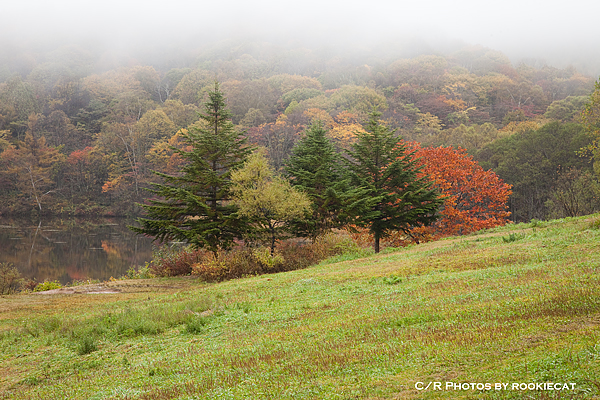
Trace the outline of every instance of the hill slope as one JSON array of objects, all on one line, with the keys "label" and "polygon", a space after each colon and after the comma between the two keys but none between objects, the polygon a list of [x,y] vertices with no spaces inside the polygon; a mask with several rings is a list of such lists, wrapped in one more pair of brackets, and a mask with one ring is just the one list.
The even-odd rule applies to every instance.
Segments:
[{"label": "hill slope", "polygon": [[[202,284],[190,279],[133,280],[106,283],[115,294],[18,295],[0,298],[0,393],[4,398],[181,399],[331,399],[454,398],[600,398],[600,221],[597,216],[509,226],[478,234],[414,246],[366,258],[331,261],[303,270],[215,284]],[[547,385],[528,390],[527,383],[562,383],[549,389]],[[508,383],[507,390],[495,390],[494,383]]]}]

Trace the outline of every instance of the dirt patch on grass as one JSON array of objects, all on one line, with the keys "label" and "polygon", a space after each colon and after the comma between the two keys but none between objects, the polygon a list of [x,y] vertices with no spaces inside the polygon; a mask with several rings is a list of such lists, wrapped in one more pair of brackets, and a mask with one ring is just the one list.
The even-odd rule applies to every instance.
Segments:
[{"label": "dirt patch on grass", "polygon": [[67,287],[56,289],[39,292],[31,293],[34,295],[43,295],[66,294],[111,294],[120,293],[123,291],[118,288],[113,288],[102,285],[81,285],[83,286],[71,287]]},{"label": "dirt patch on grass", "polygon": [[163,282],[152,279],[148,279],[113,281],[94,284],[82,285],[70,287],[65,287],[41,292],[31,293],[33,295],[57,295],[100,294],[140,293],[143,292],[166,292],[188,288],[197,280],[187,277],[177,279],[174,283],[172,278],[168,285]]}]

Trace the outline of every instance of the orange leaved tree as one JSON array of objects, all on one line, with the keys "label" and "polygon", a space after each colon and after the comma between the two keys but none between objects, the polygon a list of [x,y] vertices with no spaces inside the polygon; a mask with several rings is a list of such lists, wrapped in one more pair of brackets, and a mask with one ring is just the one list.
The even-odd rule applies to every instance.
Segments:
[{"label": "orange leaved tree", "polygon": [[[464,235],[482,229],[503,225],[508,222],[507,200],[511,193],[511,185],[504,183],[492,170],[486,171],[469,156],[465,149],[448,147],[428,147],[422,148],[417,142],[407,143],[406,152],[415,151],[414,156],[417,160],[417,164],[422,166],[419,177],[428,176],[433,185],[444,198],[443,205],[438,209],[439,217],[432,225],[414,227],[408,232],[394,232],[386,238],[383,244],[389,246],[398,247],[411,243],[432,240],[447,236]],[[358,228],[352,234],[353,239],[363,246],[373,240],[367,230]]]},{"label": "orange leaved tree", "polygon": [[510,213],[507,210],[507,201],[511,193],[511,185],[505,183],[491,170],[486,171],[468,155],[465,149],[448,147],[428,147],[422,148],[416,143],[412,143],[410,147],[416,150],[415,156],[419,158],[419,163],[423,166],[422,174],[429,175],[435,186],[445,197],[444,203],[440,210],[441,217],[433,224],[427,227],[415,228],[414,233],[438,238],[443,236],[464,235],[482,229],[506,224]]}]

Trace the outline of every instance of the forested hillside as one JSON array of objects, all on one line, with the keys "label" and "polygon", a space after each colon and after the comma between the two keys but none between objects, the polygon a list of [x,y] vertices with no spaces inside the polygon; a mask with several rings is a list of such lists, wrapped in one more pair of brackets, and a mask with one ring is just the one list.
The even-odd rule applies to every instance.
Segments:
[{"label": "forested hillside", "polygon": [[580,115],[594,89],[594,78],[579,73],[573,68],[559,69],[546,65],[513,65],[504,54],[482,47],[470,47],[448,54],[423,54],[410,58],[332,56],[310,48],[297,46],[284,48],[261,42],[227,43],[149,66],[134,60],[119,64],[106,55],[71,46],[48,52],[19,53],[0,62],[0,214],[31,213],[78,215],[115,215],[136,214],[149,193],[143,190],[158,178],[151,171],[175,174],[182,161],[171,148],[184,146],[180,134],[202,124],[197,114],[208,90],[218,81],[225,94],[234,125],[247,132],[248,141],[265,147],[274,169],[281,169],[298,139],[314,120],[321,120],[339,152],[347,151],[374,106],[382,113],[383,122],[408,141],[415,141],[425,145],[462,147],[486,169],[492,169],[514,190],[509,202],[512,219],[518,221],[583,214],[599,210],[598,185],[589,156],[578,151],[594,142]]}]

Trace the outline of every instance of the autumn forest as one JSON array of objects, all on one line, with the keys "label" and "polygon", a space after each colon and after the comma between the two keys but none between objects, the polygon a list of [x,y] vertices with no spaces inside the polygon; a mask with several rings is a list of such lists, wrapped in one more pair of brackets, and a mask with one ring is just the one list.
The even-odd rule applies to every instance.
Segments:
[{"label": "autumn forest", "polygon": [[426,173],[433,177],[444,194],[455,196],[444,208],[459,221],[444,229],[456,234],[473,222],[459,216],[468,202],[485,190],[493,209],[485,220],[504,219],[523,221],[582,215],[600,210],[598,177],[593,168],[593,110],[589,103],[594,100],[595,79],[570,67],[562,69],[534,63],[513,64],[503,53],[479,46],[470,46],[445,54],[416,54],[403,58],[366,56],[362,58],[331,55],[303,46],[283,48],[264,42],[224,42],[190,56],[153,65],[133,60],[113,64],[98,54],[76,46],[67,46],[51,51],[30,52],[3,59],[0,65],[0,215],[139,215],[143,204],[152,194],[144,189],[161,180],[152,171],[175,175],[183,162],[174,149],[184,148],[184,135],[205,123],[198,116],[208,93],[218,80],[236,128],[244,132],[250,144],[266,147],[266,155],[274,170],[282,172],[294,146],[312,124],[320,120],[337,152],[347,154],[374,108],[381,112],[381,121],[405,140],[409,148],[417,151]]}]

